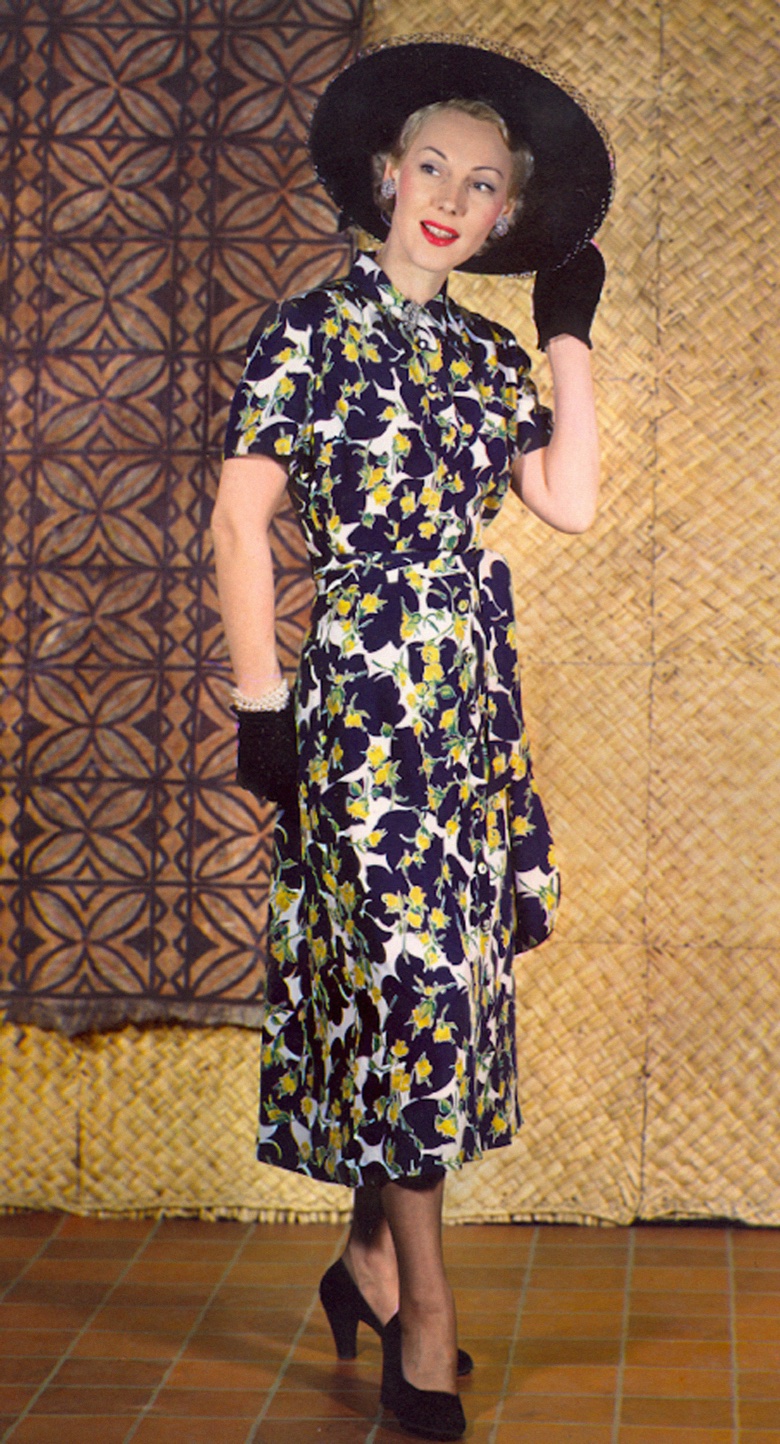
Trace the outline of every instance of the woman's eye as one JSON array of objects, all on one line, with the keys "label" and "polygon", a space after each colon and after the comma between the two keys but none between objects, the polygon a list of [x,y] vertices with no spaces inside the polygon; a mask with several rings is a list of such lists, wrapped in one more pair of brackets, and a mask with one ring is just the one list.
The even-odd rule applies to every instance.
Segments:
[{"label": "woman's eye", "polygon": [[421,167],[422,171],[428,174],[437,174],[437,167],[431,162],[422,162]]},{"label": "woman's eye", "polygon": [[485,191],[491,194],[495,193],[496,188],[493,184],[486,181],[477,181],[475,184],[476,188],[481,191]]}]

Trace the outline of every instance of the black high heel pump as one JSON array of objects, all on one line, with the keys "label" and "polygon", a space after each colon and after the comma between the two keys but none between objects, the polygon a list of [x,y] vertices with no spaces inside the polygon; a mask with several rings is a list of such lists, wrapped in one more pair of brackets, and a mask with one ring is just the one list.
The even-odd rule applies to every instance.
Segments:
[{"label": "black high heel pump", "polygon": [[[321,1280],[319,1290],[320,1298],[331,1328],[339,1360],[353,1360],[357,1355],[357,1330],[359,1322],[363,1322],[376,1332],[382,1340],[384,1331],[380,1320],[367,1303],[348,1271],[342,1259],[338,1259],[327,1271]],[[473,1358],[464,1350],[459,1349],[457,1371],[459,1377],[464,1377],[473,1371]]]},{"label": "black high heel pump", "polygon": [[422,1438],[439,1441],[458,1441],[466,1431],[466,1421],[460,1397],[443,1391],[421,1390],[410,1384],[403,1375],[402,1360],[402,1340],[400,1318],[396,1313],[385,1327],[382,1337],[383,1361],[381,1400],[384,1407],[392,1411],[404,1429]]},{"label": "black high heel pump", "polygon": [[357,1356],[357,1328],[359,1322],[364,1322],[382,1338],[383,1329],[378,1317],[366,1302],[340,1258],[327,1271],[320,1282],[319,1295],[331,1328],[338,1357],[342,1360],[351,1360]]}]

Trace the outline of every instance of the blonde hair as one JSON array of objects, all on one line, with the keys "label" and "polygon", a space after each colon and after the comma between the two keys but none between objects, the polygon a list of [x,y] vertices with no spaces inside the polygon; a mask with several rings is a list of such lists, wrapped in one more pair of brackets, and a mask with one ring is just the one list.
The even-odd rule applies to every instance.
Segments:
[{"label": "blonde hair", "polygon": [[393,200],[382,196],[381,187],[387,161],[400,164],[425,122],[434,115],[453,111],[465,114],[474,119],[492,124],[497,128],[511,156],[512,167],[507,195],[516,202],[512,220],[520,213],[523,193],[533,171],[533,155],[525,143],[514,141],[504,118],[489,104],[483,101],[458,98],[429,104],[413,112],[408,116],[392,146],[372,157],[374,200],[384,215],[389,218],[393,209]]}]

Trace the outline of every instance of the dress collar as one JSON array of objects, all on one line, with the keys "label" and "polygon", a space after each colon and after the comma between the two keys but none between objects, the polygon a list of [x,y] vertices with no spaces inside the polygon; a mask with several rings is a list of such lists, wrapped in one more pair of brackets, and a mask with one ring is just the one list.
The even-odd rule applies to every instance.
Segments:
[{"label": "dress collar", "polygon": [[457,324],[451,312],[451,304],[447,295],[446,285],[426,304],[422,305],[407,298],[393,284],[370,253],[360,251],[353,265],[351,279],[356,282],[361,292],[368,295],[399,323],[400,327],[410,338],[436,345],[437,338],[445,335],[450,327]]}]

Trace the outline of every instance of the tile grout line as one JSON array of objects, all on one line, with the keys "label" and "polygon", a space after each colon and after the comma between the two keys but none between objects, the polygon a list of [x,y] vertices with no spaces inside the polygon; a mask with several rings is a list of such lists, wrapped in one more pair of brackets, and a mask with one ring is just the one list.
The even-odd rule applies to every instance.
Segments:
[{"label": "tile grout line", "polygon": [[626,1359],[626,1352],[628,1337],[635,1250],[635,1231],[632,1226],[629,1230],[628,1254],[626,1262],[626,1272],[621,1327],[620,1350],[615,1387],[614,1407],[611,1434],[611,1444],[618,1444],[621,1421],[623,1394],[623,1387]]},{"label": "tile grout line", "polygon": [[741,1432],[740,1421],[737,1331],[736,1322],[736,1286],[732,1232],[728,1227],[726,1233],[726,1251],[728,1267],[729,1291],[730,1376],[731,1409],[732,1417],[732,1444],[739,1444]]},{"label": "tile grout line", "polygon": [[52,1233],[45,1236],[37,1250],[27,1260],[21,1269],[0,1293],[0,1303],[5,1302],[7,1296],[35,1263],[39,1261],[48,1244],[59,1236],[64,1225],[66,1216],[63,1214]]},{"label": "tile grout line", "polygon": [[516,1346],[533,1269],[539,1236],[539,1225],[535,1224],[533,1231],[527,1262],[516,1310],[514,1325],[494,1421],[488,1437],[488,1444],[495,1444],[514,1360]]},{"label": "tile grout line", "polygon": [[140,1425],[149,1415],[150,1411],[172,1372],[178,1363],[212,1303],[232,1269],[242,1256],[243,1252],[254,1233],[255,1225],[247,1224],[244,1236],[213,1286],[176,1353],[170,1361],[159,1382],[155,1387],[146,1403],[138,1412],[123,1440],[123,1444],[128,1444],[135,1435]]},{"label": "tile grout line", "polygon": [[[280,1366],[275,1380],[261,1409],[249,1426],[244,1444],[261,1444],[260,1437],[257,1431],[265,1421],[269,1409],[280,1389],[295,1352],[319,1301],[319,1291],[316,1287],[313,1297],[290,1344],[287,1354]],[[341,1234],[330,1262],[335,1262],[343,1250],[349,1231],[347,1224]],[[375,1423],[370,1433],[377,1427]]]},{"label": "tile grout line", "polygon": [[62,1365],[70,1356],[99,1313],[104,1308],[131,1268],[139,1258],[148,1244],[155,1236],[162,1221],[158,1218],[114,1281],[95,1306],[82,1326],[75,1334],[69,1345],[57,1358],[49,1373],[0,1439],[0,1444],[5,1444],[5,1440],[10,1440],[17,1426],[27,1417],[37,1401],[55,1379]]}]

